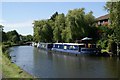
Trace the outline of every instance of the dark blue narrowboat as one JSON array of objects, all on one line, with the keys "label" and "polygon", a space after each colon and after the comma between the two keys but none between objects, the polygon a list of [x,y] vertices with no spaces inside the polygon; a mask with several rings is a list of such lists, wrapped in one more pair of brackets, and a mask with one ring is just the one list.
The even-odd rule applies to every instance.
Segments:
[{"label": "dark blue narrowboat", "polygon": [[97,48],[96,49],[96,44],[91,44],[92,38],[84,37],[86,38],[81,39],[82,43],[77,44],[79,43],[39,43],[38,42],[37,47],[42,49],[56,51],[68,53],[77,54],[95,54],[99,52]]},{"label": "dark blue narrowboat", "polygon": [[[97,53],[97,49],[95,47],[91,47],[87,48],[89,47],[86,48],[84,42],[83,44],[71,43],[54,43],[53,46],[52,50],[55,51],[65,52],[69,53],[78,54],[96,54]],[[91,45],[92,45],[92,44],[91,43]]]}]

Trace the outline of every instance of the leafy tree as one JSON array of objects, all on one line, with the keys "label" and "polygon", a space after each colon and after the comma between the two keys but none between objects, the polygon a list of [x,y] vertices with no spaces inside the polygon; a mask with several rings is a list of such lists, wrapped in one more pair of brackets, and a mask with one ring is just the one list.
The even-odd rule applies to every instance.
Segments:
[{"label": "leafy tree", "polygon": [[42,32],[42,37],[44,38],[42,38],[44,42],[52,42],[52,38],[53,34],[51,26],[46,23],[47,24],[43,25]]},{"label": "leafy tree", "polygon": [[53,36],[53,32],[51,24],[52,25],[53,25],[51,20],[42,20],[38,21],[34,21],[33,25],[34,23],[34,37],[33,38],[35,42],[48,42],[52,41]]},{"label": "leafy tree", "polygon": [[85,21],[88,26],[93,27],[94,27],[95,19],[94,15],[93,17],[93,12],[91,11],[85,15]]},{"label": "leafy tree", "polygon": [[[120,33],[120,10],[119,5],[120,7],[120,1],[116,1],[118,2],[107,2],[105,7],[108,11],[110,15],[110,23],[111,21],[110,27],[114,30],[112,35],[110,36],[112,36],[114,41],[115,41],[117,45],[117,49],[118,51],[118,46],[120,42],[120,35],[119,37]],[[118,54],[118,53],[117,52],[117,54]]]},{"label": "leafy tree", "polygon": [[4,26],[0,25],[0,36],[3,36],[1,37],[0,38],[1,38],[0,41],[5,42],[8,40],[6,33],[3,31]]},{"label": "leafy tree", "polygon": [[92,24],[95,20],[94,21],[94,16],[92,16],[92,12],[91,12],[87,14],[85,14],[84,9],[85,8],[79,8],[81,9],[77,9],[71,10],[69,11],[66,17],[66,24],[68,28],[69,26],[70,32],[69,30],[70,33],[68,34],[72,34],[71,35],[70,39],[71,37],[72,41],[79,40],[84,37],[87,36],[88,36],[88,35],[90,31],[89,30]]},{"label": "leafy tree", "polygon": [[10,31],[6,33],[7,36],[9,41],[16,43],[19,43],[20,39],[20,37],[16,30],[12,30],[14,31]]},{"label": "leafy tree", "polygon": [[19,35],[20,37],[20,41],[22,42],[26,42],[33,41],[33,36],[32,35],[28,35],[24,36],[23,35]]},{"label": "leafy tree", "polygon": [[51,16],[50,20],[51,20],[55,21],[55,19],[58,14],[58,12],[56,12]]},{"label": "leafy tree", "polygon": [[[95,20],[93,14],[92,16],[92,12],[90,12],[86,14],[85,15],[84,8],[80,8],[80,9],[69,10],[68,14],[66,16],[62,13],[63,14],[58,14],[58,12],[54,13],[51,17],[51,18],[46,20],[42,20],[34,21],[34,28],[33,26],[34,30],[34,35],[33,37],[34,41],[39,42],[39,41],[41,42],[45,42],[43,41],[47,42],[51,41],[52,42],[75,42],[75,40],[79,40],[84,37],[88,36],[88,37],[90,36],[89,33],[95,37],[97,36],[93,35],[96,33],[91,33],[92,29],[93,29],[94,25],[92,25]],[[48,37],[48,33],[50,34]],[[52,38],[54,39],[51,39]]]},{"label": "leafy tree", "polygon": [[60,29],[57,27],[56,27],[53,32],[54,38],[55,41],[58,42],[61,40],[61,36]]},{"label": "leafy tree", "polygon": [[2,33],[2,42],[7,42],[8,40],[8,38],[5,32],[3,30]]},{"label": "leafy tree", "polygon": [[105,7],[108,11],[110,15],[110,20],[111,24],[110,27],[114,29],[114,33],[113,34],[116,39],[113,39],[117,42],[120,42],[120,35],[119,37],[120,31],[120,10],[119,5],[120,7],[120,1],[116,2],[107,2]]},{"label": "leafy tree", "polygon": [[33,36],[32,35],[28,35],[26,36],[27,40],[28,41],[33,41]]},{"label": "leafy tree", "polygon": [[12,36],[12,40],[11,38],[12,42],[17,43],[18,39],[19,38],[18,37],[16,35]]},{"label": "leafy tree", "polygon": [[62,29],[61,38],[62,38],[62,42],[67,42],[67,36],[66,38],[67,34],[66,36],[67,32],[67,30],[65,28],[63,31]]},{"label": "leafy tree", "polygon": [[42,37],[41,37],[43,25],[45,24],[45,20],[40,20],[42,21],[34,21],[33,25],[34,23],[34,28],[33,26],[34,30],[34,35],[33,40],[36,42],[42,41]]},{"label": "leafy tree", "polygon": [[71,42],[72,40],[70,27],[66,27],[62,32],[62,38],[63,42]]},{"label": "leafy tree", "polygon": [[[65,29],[65,17],[63,13],[62,14],[59,14],[56,16],[55,25],[54,25],[54,32],[53,33],[54,34],[54,41],[58,42],[57,41],[63,42],[63,40],[62,40],[62,36],[64,36],[64,35],[62,35],[62,32]],[[55,32],[55,33],[54,33]],[[58,34],[59,33],[59,34]]]},{"label": "leafy tree", "polygon": [[[0,24],[0,36],[2,36],[3,28],[2,24],[1,26]],[[0,37],[0,41],[2,41],[2,37]]]},{"label": "leafy tree", "polygon": [[3,31],[3,27],[5,26],[0,25],[0,32]]}]

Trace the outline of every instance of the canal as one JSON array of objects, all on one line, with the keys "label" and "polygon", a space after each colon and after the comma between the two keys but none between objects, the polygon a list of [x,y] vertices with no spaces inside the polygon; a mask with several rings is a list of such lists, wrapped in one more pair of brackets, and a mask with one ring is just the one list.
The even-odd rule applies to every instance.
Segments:
[{"label": "canal", "polygon": [[39,78],[39,77],[42,78],[117,78],[119,77],[120,79],[120,60],[119,58],[107,57],[97,57],[83,56],[79,56],[63,55],[45,51],[31,46],[18,46],[10,48],[11,51],[10,54],[12,57],[12,61],[19,66],[24,70],[33,75]]}]

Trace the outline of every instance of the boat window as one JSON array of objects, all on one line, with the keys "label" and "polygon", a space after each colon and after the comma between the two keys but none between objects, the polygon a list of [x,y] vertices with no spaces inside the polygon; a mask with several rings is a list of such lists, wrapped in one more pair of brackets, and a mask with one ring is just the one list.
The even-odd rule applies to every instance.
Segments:
[{"label": "boat window", "polygon": [[58,44],[54,44],[56,45],[53,47],[58,48]]},{"label": "boat window", "polygon": [[75,50],[78,50],[80,48],[77,46],[73,46],[74,51]]},{"label": "boat window", "polygon": [[66,45],[67,47],[68,50],[70,46],[70,45]]},{"label": "boat window", "polygon": [[52,48],[53,46],[53,44],[49,44],[48,43],[47,48]]},{"label": "boat window", "polygon": [[63,45],[59,45],[59,48],[62,49],[63,49]]},{"label": "boat window", "polygon": [[69,49],[72,50],[73,48],[73,46],[69,46]]},{"label": "boat window", "polygon": [[67,46],[64,46],[64,49],[67,49]]}]

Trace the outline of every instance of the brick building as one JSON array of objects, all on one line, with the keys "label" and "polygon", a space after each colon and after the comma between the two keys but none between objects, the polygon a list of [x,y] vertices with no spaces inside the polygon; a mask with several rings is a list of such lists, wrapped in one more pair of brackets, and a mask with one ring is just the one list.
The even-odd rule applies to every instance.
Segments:
[{"label": "brick building", "polygon": [[96,26],[108,26],[110,24],[109,15],[110,14],[106,14],[106,15],[101,16],[97,18],[96,19]]}]

